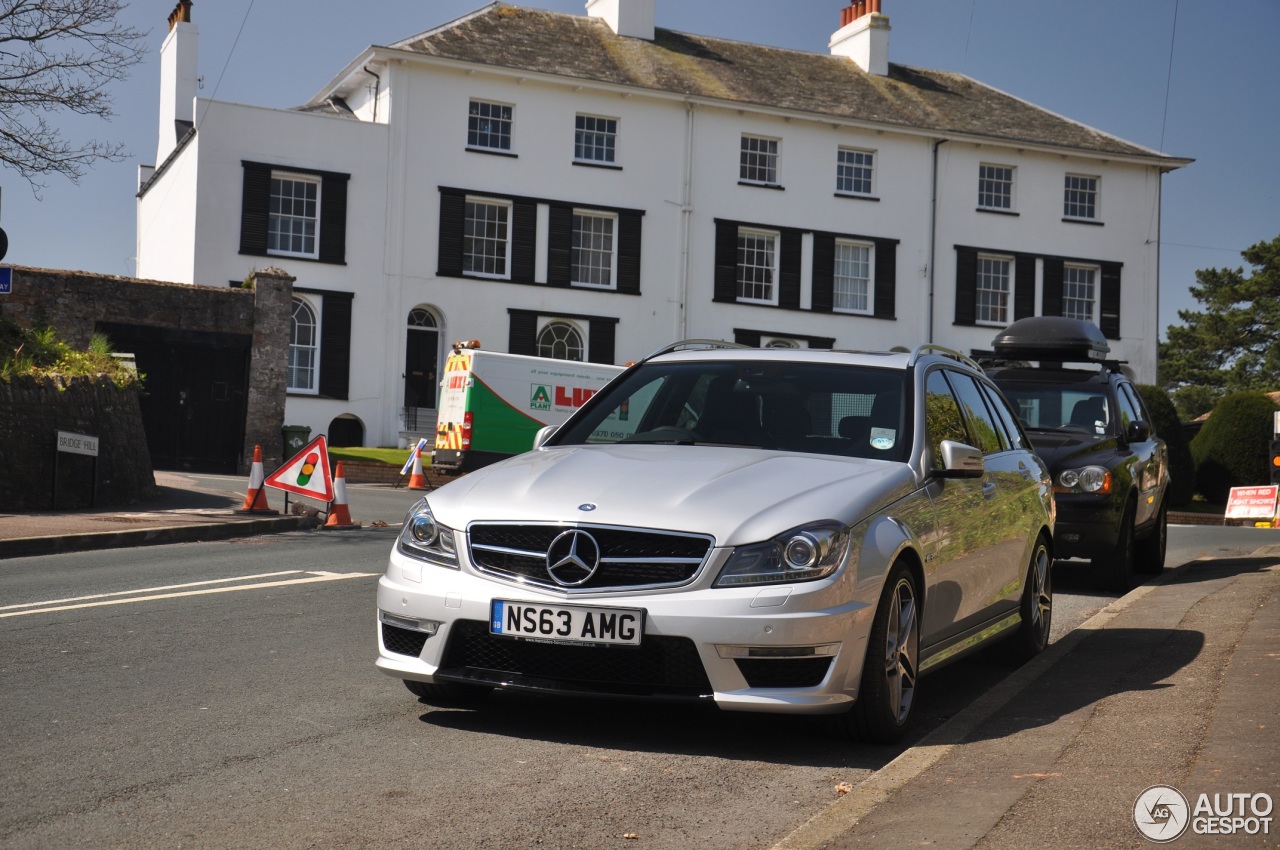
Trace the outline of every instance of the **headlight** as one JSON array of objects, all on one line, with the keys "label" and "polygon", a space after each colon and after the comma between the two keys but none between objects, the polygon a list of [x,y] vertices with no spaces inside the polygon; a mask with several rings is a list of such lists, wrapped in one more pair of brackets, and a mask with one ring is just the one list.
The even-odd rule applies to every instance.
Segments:
[{"label": "headlight", "polygon": [[455,569],[459,568],[454,531],[437,522],[425,499],[414,506],[406,518],[398,542],[398,549],[403,554]]},{"label": "headlight", "polygon": [[1058,474],[1055,492],[1062,493],[1101,493],[1105,494],[1111,492],[1111,473],[1103,467],[1097,466],[1089,466],[1084,468],[1064,470]]},{"label": "headlight", "polygon": [[767,542],[737,547],[721,571],[715,583],[717,587],[785,583],[822,579],[831,574],[843,563],[849,548],[850,535],[849,529],[835,522],[824,522],[791,530]]}]

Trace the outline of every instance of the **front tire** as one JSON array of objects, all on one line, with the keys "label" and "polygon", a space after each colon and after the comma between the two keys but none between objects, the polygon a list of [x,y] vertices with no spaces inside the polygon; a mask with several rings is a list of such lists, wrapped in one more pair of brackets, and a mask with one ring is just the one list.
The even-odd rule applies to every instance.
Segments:
[{"label": "front tire", "polygon": [[851,711],[834,719],[843,735],[871,743],[890,744],[900,740],[906,729],[914,702],[918,670],[920,591],[915,577],[905,565],[899,563],[890,572],[872,624],[858,698]]},{"label": "front tire", "polygon": [[1167,507],[1162,503],[1156,519],[1155,527],[1148,537],[1137,544],[1135,556],[1135,568],[1137,572],[1146,575],[1157,575],[1163,572],[1165,563],[1167,548]]},{"label": "front tire", "polygon": [[1130,500],[1125,506],[1115,546],[1110,556],[1094,564],[1099,584],[1103,589],[1123,594],[1132,589],[1134,582],[1134,565],[1136,544],[1134,524],[1135,518],[1135,505]]}]

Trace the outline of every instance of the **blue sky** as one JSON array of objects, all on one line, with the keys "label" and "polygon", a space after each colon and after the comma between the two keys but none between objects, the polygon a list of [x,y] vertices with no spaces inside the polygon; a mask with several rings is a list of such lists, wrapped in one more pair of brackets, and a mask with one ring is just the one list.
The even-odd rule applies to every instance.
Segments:
[{"label": "blue sky", "polygon": [[[1280,55],[1280,0],[1115,0],[1091,4],[1043,0],[882,0],[891,24],[890,61],[959,73],[1131,142],[1197,162],[1163,177],[1160,327],[1177,322],[1177,310],[1198,308],[1188,292],[1198,268],[1240,267],[1245,247],[1280,235]],[[484,6],[483,0],[384,0],[358,5],[330,0],[194,0],[193,18],[200,28],[200,69],[206,98],[285,108],[304,103],[367,45],[393,43]],[[131,0],[123,22],[150,32],[148,58],[113,90],[117,115],[111,123],[55,117],[73,142],[93,137],[123,142],[133,155],[120,164],[100,163],[76,185],[51,176],[39,202],[18,172],[0,168],[0,223],[10,238],[6,263],[130,276],[134,270],[136,169],[153,160],[157,133],[158,55],[174,0]],[[657,0],[657,25],[683,31],[824,53],[847,0]],[[582,15],[585,0],[531,0],[526,5]]]}]

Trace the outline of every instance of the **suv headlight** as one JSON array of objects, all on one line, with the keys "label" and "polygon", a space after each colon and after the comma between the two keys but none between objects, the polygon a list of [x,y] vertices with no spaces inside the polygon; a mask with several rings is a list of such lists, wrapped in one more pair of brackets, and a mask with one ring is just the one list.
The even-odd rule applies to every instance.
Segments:
[{"label": "suv headlight", "polygon": [[406,518],[399,537],[397,546],[400,552],[406,555],[442,566],[459,569],[454,530],[437,522],[425,499],[414,506]]},{"label": "suv headlight", "polygon": [[817,580],[830,575],[842,564],[849,549],[850,533],[848,528],[835,522],[823,522],[794,529],[765,542],[737,547],[721,571],[715,583],[716,587],[786,583]]},{"label": "suv headlight", "polygon": [[1112,478],[1110,471],[1100,466],[1088,466],[1083,468],[1063,470],[1058,473],[1055,489],[1056,493],[1083,493],[1106,494],[1111,492]]}]

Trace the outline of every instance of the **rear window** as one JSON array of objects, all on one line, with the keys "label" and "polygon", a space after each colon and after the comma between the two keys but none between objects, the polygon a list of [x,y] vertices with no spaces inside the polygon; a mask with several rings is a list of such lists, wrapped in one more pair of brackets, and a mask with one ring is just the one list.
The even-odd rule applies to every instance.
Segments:
[{"label": "rear window", "polygon": [[904,461],[912,440],[902,371],[824,363],[762,360],[758,361],[718,361],[644,364],[597,395],[550,440],[552,445],[620,443],[718,444],[817,454],[852,456]]}]

